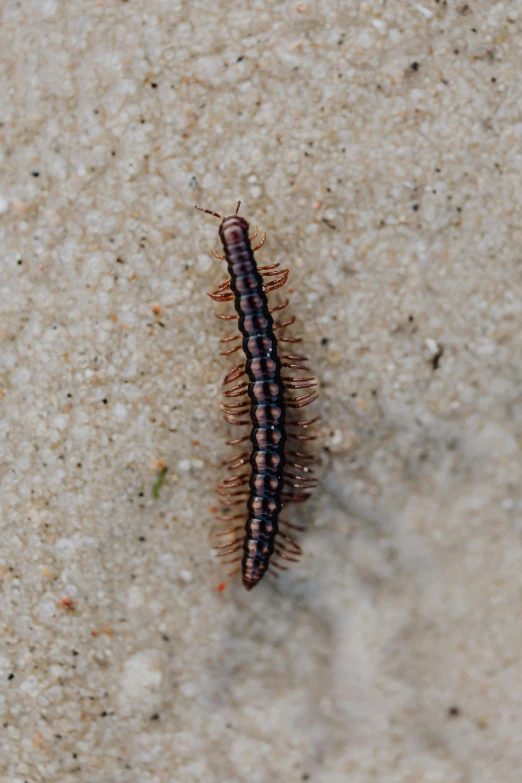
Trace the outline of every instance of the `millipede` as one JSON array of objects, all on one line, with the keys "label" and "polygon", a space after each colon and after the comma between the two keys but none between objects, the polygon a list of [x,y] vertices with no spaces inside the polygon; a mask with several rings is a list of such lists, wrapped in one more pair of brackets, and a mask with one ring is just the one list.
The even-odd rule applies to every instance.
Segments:
[{"label": "millipede", "polygon": [[[250,434],[227,441],[227,445],[234,446],[250,443],[250,447],[225,462],[227,469],[234,472],[216,488],[224,513],[218,517],[219,521],[238,523],[216,535],[231,539],[216,548],[227,564],[239,563],[229,575],[242,571],[243,585],[250,591],[269,570],[288,570],[281,561],[297,562],[303,550],[288,531],[305,529],[281,518],[281,511],[287,504],[304,502],[317,482],[310,467],[313,457],[306,453],[304,442],[317,438],[309,429],[319,418],[299,419],[294,414],[317,399],[317,381],[311,376],[295,375],[295,371],[309,373],[305,356],[289,353],[286,346],[301,342],[301,338],[285,336],[285,330],[294,323],[295,317],[275,321],[272,315],[286,309],[289,299],[269,308],[267,294],[284,286],[288,279],[290,269],[281,269],[279,263],[258,267],[253,254],[265,244],[266,232],[254,248],[251,243],[258,235],[257,225],[251,237],[247,220],[239,215],[240,200],[233,215],[224,217],[217,213],[197,206],[195,208],[220,219],[219,234],[225,255],[211,251],[214,258],[227,261],[229,277],[208,295],[217,303],[234,302],[236,314],[215,314],[219,320],[237,322],[239,333],[221,339],[221,343],[233,344],[221,353],[227,356],[243,350],[244,359],[229,371],[223,381],[225,402],[221,407],[226,421],[232,425],[250,428]],[[247,506],[243,512],[235,513],[242,504]]]}]

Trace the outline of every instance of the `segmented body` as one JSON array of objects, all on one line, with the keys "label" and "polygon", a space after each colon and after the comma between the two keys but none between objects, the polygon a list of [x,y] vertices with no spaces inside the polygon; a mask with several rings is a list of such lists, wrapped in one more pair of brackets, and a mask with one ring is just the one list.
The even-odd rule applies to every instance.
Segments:
[{"label": "segmented body", "polygon": [[[241,565],[232,572],[242,569],[244,587],[250,590],[258,583],[270,566],[280,570],[287,570],[275,557],[295,562],[302,551],[285,529],[304,529],[279,517],[283,504],[304,502],[309,496],[308,491],[316,484],[309,462],[312,458],[306,453],[287,449],[288,440],[299,443],[316,437],[303,432],[318,419],[292,421],[287,414],[290,409],[301,409],[317,399],[315,378],[282,375],[282,369],[309,370],[302,362],[306,357],[277,352],[280,345],[300,342],[300,338],[281,336],[275,337],[294,322],[294,318],[275,322],[271,315],[286,308],[288,300],[269,308],[267,293],[281,288],[288,279],[289,269],[278,269],[279,263],[257,268],[253,252],[264,245],[266,234],[254,249],[250,244],[257,231],[249,238],[247,221],[238,215],[239,201],[234,215],[222,218],[218,213],[201,210],[222,219],[219,231],[225,255],[212,254],[217,258],[227,261],[230,277],[208,295],[216,302],[234,302],[237,315],[215,315],[224,321],[237,320],[240,333],[221,340],[235,346],[221,353],[228,355],[243,350],[246,359],[232,369],[224,378],[226,404],[222,407],[227,423],[251,428],[249,435],[228,441],[229,446],[250,441],[251,450],[240,454],[225,463],[231,471],[248,465],[248,470],[225,479],[217,489],[222,504],[227,508],[247,504],[246,522],[216,535],[238,534],[237,538],[217,547],[220,557],[234,556],[228,563],[237,563],[235,555],[242,549]],[[226,522],[245,519],[245,513],[228,513],[217,518]],[[293,390],[305,390],[304,394],[289,396]],[[245,374],[249,380],[237,383]],[[249,419],[240,418],[248,412]]]},{"label": "segmented body", "polygon": [[245,538],[243,546],[242,570],[244,586],[251,589],[260,579],[268,567],[278,529],[278,519],[280,514],[286,439],[284,389],[281,373],[281,362],[278,356],[277,341],[261,275],[258,271],[248,234],[248,223],[241,217],[235,216],[221,224],[220,233],[230,276],[230,287],[234,294],[234,305],[239,317],[238,326],[243,338],[242,345],[245,354],[252,427],[250,438],[252,445],[250,460],[249,497],[247,503],[248,516],[245,526]]}]

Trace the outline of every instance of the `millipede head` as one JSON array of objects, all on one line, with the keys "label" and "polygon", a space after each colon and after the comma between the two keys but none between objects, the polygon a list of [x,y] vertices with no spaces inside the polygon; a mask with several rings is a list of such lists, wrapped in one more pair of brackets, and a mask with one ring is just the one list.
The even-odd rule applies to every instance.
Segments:
[{"label": "millipede head", "polygon": [[[233,215],[223,216],[216,212],[202,208],[197,205],[193,208],[221,219],[221,223],[219,228],[219,232],[225,251],[228,246],[235,244],[241,240],[248,231],[249,227],[247,220],[238,214],[241,203],[242,202],[238,201]],[[213,252],[213,255],[223,261],[226,256],[219,255]],[[219,301],[227,301],[222,299]]]}]

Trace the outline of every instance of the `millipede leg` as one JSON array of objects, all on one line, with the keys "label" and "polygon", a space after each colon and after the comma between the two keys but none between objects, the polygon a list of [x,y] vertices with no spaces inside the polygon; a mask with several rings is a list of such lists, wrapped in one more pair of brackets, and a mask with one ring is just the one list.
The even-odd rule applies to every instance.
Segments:
[{"label": "millipede leg", "polygon": [[211,536],[217,538],[229,535],[234,532],[237,532],[243,530],[243,526],[239,525],[222,532],[219,532],[215,533]]},{"label": "millipede leg", "polygon": [[[238,544],[242,544],[243,539],[238,538],[233,541],[218,545],[217,545],[213,548],[217,550],[225,549],[232,546],[236,546]],[[224,553],[229,555],[232,551],[236,550],[232,550],[228,553]]]},{"label": "millipede leg", "polygon": [[252,248],[253,253],[254,252],[258,250],[265,244],[266,238],[266,232],[264,232],[263,235],[263,237],[260,243],[256,246]]},{"label": "millipede leg", "polygon": [[222,464],[226,466],[228,470],[234,469],[240,467],[248,462],[250,458],[250,452],[243,452],[242,454],[238,455],[231,459],[224,461]]},{"label": "millipede leg", "polygon": [[275,306],[276,307],[269,308],[269,312],[271,313],[280,311],[284,309],[288,306],[289,302],[289,299],[286,299],[284,302],[279,305]]},{"label": "millipede leg", "polygon": [[224,315],[218,313],[214,313],[214,316],[219,319],[227,321],[232,320],[238,320],[239,318],[240,317],[236,314]]},{"label": "millipede leg", "polygon": [[312,462],[314,461],[314,457],[312,455],[301,452],[295,451],[288,451],[288,454],[294,457]]},{"label": "millipede leg", "polygon": [[227,403],[223,406],[220,407],[222,411],[234,414],[234,412],[238,413],[237,412],[248,409],[250,405],[249,400],[244,400],[246,401],[242,401],[235,403]]},{"label": "millipede leg", "polygon": [[[278,570],[285,571],[289,570],[288,567],[280,565],[280,564],[276,562],[272,559],[270,562],[270,566],[272,566],[278,569]],[[272,575],[276,576],[278,575],[274,574]]]},{"label": "millipede leg", "polygon": [[243,437],[226,441],[225,444],[226,445],[234,446],[247,441],[250,441],[250,435],[248,435]]},{"label": "millipede leg", "polygon": [[278,289],[282,287],[287,282],[290,270],[286,269],[281,271],[280,276],[272,281],[263,286],[263,290],[267,293]]},{"label": "millipede leg", "polygon": [[296,364],[297,363],[285,362],[287,363],[282,363],[282,367],[285,367],[291,369],[296,369],[302,371],[310,371],[310,368],[304,365]]},{"label": "millipede leg", "polygon": [[241,339],[242,335],[240,334],[224,338],[221,338],[220,342],[223,343],[227,343],[235,341]]},{"label": "millipede leg", "polygon": [[301,532],[305,531],[307,529],[303,526],[299,526],[289,522],[286,520],[279,519],[279,524]]},{"label": "millipede leg", "polygon": [[314,424],[321,419],[318,415],[316,417],[310,420],[298,420],[294,422],[290,422],[288,423],[292,426],[298,426],[304,428],[306,428]]},{"label": "millipede leg", "polygon": [[285,321],[274,324],[273,330],[275,331],[279,329],[283,329],[293,324],[296,320],[295,316],[292,316],[292,317]]},{"label": "millipede leg", "polygon": [[247,382],[243,382],[238,384],[223,392],[224,396],[229,397],[237,397],[242,396],[248,387],[249,384]]},{"label": "millipede leg", "polygon": [[245,363],[243,362],[234,367],[225,377],[223,383],[224,385],[228,383],[238,379],[242,375],[246,373]]},{"label": "millipede leg", "polygon": [[[226,565],[235,563],[240,562],[242,558],[241,557],[234,558],[230,560],[225,560],[222,562]],[[240,566],[239,568],[230,574],[235,573],[240,570]]]},{"label": "millipede leg", "polygon": [[220,355],[227,356],[232,354],[238,351],[242,348],[241,344],[240,344],[228,350],[220,352]]},{"label": "millipede leg", "polygon": [[250,419],[246,420],[240,420],[232,419],[228,414],[224,414],[224,419],[227,423],[238,426],[250,425],[251,427],[251,423]]}]

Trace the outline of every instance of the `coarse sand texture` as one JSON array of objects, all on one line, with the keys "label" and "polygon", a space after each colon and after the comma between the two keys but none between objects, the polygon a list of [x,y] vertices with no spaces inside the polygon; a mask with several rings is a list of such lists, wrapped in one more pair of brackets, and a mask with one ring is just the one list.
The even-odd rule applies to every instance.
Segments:
[{"label": "coarse sand texture", "polygon": [[[432,0],[292,0],[2,0],[0,18],[0,783],[520,783],[522,763],[522,335],[522,7],[516,0],[459,2]],[[219,341],[237,327],[216,319],[208,296],[226,275],[214,219],[194,211],[193,204],[230,215],[241,198],[241,214],[268,236],[257,262],[291,269],[286,291],[309,365],[319,380],[317,462],[320,484],[309,503],[291,507],[288,519],[307,528],[298,538],[304,554],[299,563],[247,593],[214,556],[217,498],[214,490],[232,453],[223,443],[238,431],[221,420],[222,379],[232,366]]]}]

